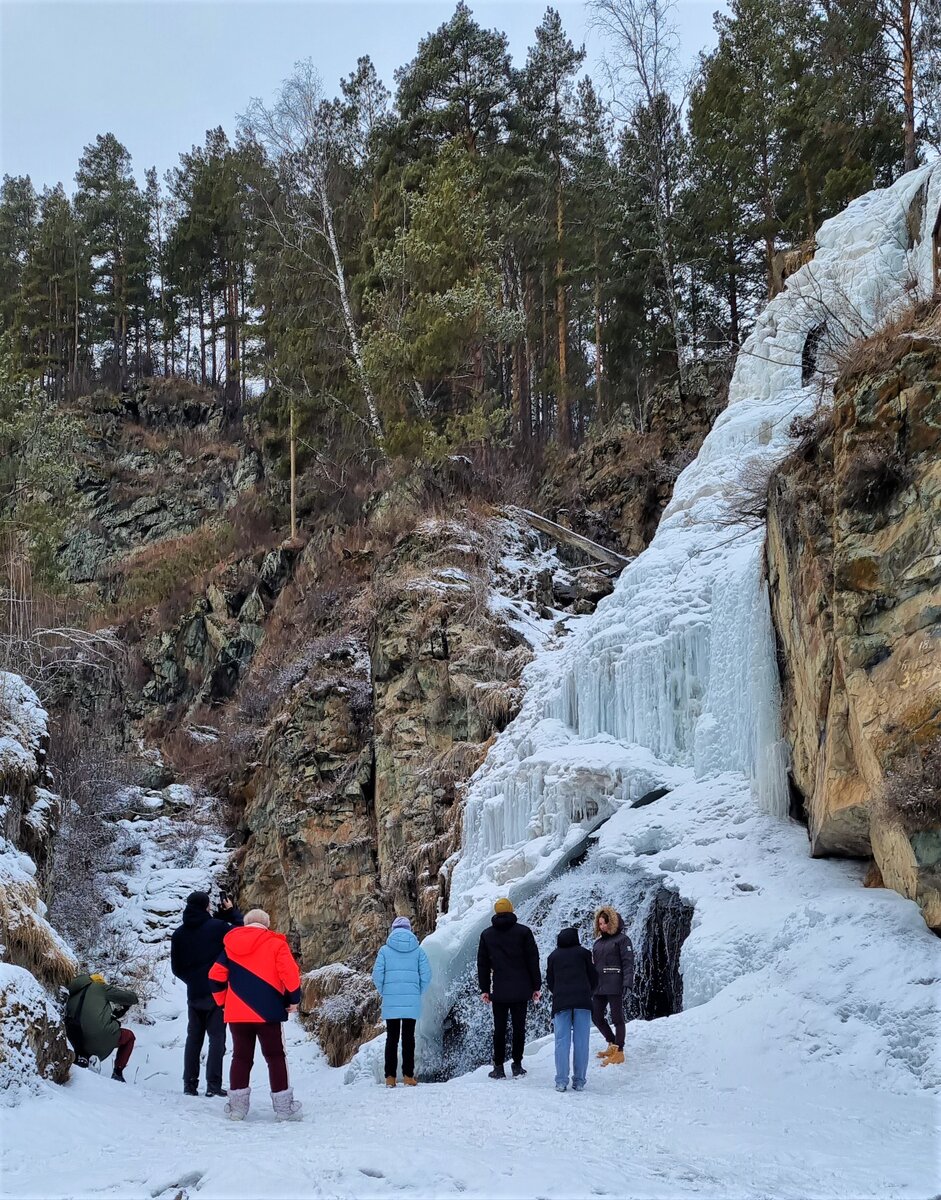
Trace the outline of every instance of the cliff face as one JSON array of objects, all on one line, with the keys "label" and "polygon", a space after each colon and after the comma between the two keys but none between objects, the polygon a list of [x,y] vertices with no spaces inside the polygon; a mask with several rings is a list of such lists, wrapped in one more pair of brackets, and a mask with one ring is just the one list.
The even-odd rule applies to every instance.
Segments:
[{"label": "cliff face", "polygon": [[[244,702],[256,694],[266,731],[238,786],[242,845],[234,859],[244,900],[268,908],[276,925],[290,933],[307,968],[304,1007],[332,1063],[341,1064],[372,1031],[379,1013],[367,974],[395,914],[409,915],[419,935],[428,932],[448,898],[449,860],[460,842],[460,787],[481,761],[493,735],[515,715],[522,697],[520,673],[532,655],[522,628],[541,638],[576,604],[576,580],[535,537],[503,521],[456,510],[447,517],[425,517],[391,540],[378,536],[363,548],[339,547],[346,584],[337,592],[328,587],[331,554],[321,542],[310,542],[274,612],[267,641],[243,683]],[[566,596],[552,595],[550,563],[556,566]],[[307,637],[296,638],[300,622],[307,621]]]},{"label": "cliff face", "polygon": [[870,877],[918,901],[930,926],[941,927],[941,814],[927,802],[914,817],[898,800],[900,777],[921,778],[941,736],[941,357],[936,338],[907,334],[874,346],[869,358],[837,385],[833,411],[803,430],[803,445],[776,474],[770,492],[767,552],[773,614],[779,642],[785,731],[791,749],[793,781],[804,802],[813,854],[873,857],[877,870]]}]

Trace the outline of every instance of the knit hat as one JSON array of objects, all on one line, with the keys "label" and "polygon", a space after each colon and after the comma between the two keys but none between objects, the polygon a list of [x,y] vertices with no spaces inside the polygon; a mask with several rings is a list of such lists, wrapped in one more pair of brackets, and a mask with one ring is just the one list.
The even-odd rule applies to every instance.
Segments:
[{"label": "knit hat", "polygon": [[513,906],[511,902],[508,898],[499,898],[494,905],[494,912],[498,914],[503,913],[513,913]]},{"label": "knit hat", "polygon": [[199,910],[209,909],[210,905],[210,897],[208,893],[204,891],[195,891],[187,897],[186,906],[192,908]]},{"label": "knit hat", "polygon": [[404,916],[397,916],[394,920],[391,927],[393,931],[399,929],[405,929],[411,931],[411,922],[409,918]]}]

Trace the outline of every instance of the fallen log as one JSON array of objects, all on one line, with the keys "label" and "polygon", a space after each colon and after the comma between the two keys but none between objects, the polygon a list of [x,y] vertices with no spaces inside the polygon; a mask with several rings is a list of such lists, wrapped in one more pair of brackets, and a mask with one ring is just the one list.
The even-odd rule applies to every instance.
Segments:
[{"label": "fallen log", "polygon": [[525,522],[536,531],[582,552],[592,558],[619,571],[628,565],[631,559],[609,549],[574,531],[531,511],[515,506],[506,506],[503,511],[509,516]]}]

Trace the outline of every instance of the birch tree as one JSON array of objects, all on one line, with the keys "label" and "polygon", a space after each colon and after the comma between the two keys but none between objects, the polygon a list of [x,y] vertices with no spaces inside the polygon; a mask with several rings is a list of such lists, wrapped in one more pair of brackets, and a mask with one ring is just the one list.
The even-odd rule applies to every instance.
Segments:
[{"label": "birch tree", "polygon": [[358,317],[353,308],[338,232],[333,189],[340,164],[340,113],[337,105],[325,99],[319,75],[310,60],[298,64],[270,106],[254,98],[243,121],[245,133],[265,150],[274,168],[278,187],[278,196],[262,195],[265,221],[278,244],[309,262],[311,270],[323,274],[341,315],[351,370],[362,396],[368,425],[379,448],[385,439],[378,403],[365,365]]},{"label": "birch tree", "polygon": [[653,123],[646,144],[646,180],[651,199],[658,255],[664,277],[681,390],[685,390],[687,374],[681,324],[676,255],[672,231],[676,189],[679,182],[671,168],[674,106],[671,99],[681,84],[678,61],[679,41],[672,15],[673,0],[588,0],[594,27],[605,37],[605,62],[616,109],[626,121],[639,104],[649,113]]}]

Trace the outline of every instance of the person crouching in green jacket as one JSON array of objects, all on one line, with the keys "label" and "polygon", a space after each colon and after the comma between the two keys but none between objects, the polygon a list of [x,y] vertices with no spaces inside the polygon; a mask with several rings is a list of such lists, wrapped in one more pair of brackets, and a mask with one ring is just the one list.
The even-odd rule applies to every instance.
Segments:
[{"label": "person crouching in green jacket", "polygon": [[133,1005],[139,1002],[136,994],[131,990],[108,985],[102,974],[80,974],[69,984],[69,998],[66,1008],[66,1033],[76,1053],[76,1066],[88,1067],[92,1055],[103,1061],[117,1049],[112,1079],[126,1083],[123,1072],[129,1061],[136,1040],[132,1031],[121,1026],[119,1019]]}]

